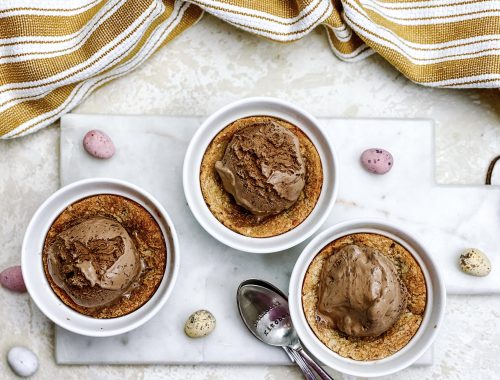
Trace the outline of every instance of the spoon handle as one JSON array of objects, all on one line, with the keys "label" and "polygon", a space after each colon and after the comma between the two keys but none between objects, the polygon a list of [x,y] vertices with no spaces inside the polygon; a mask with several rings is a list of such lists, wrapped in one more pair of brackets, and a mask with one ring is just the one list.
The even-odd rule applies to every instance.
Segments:
[{"label": "spoon handle", "polygon": [[302,348],[303,347],[300,347],[296,350],[295,350],[308,366],[312,368],[317,373],[321,380],[334,380],[322,367],[315,362],[315,360],[310,357]]},{"label": "spoon handle", "polygon": [[302,357],[294,350],[287,347],[283,347],[283,349],[287,352],[290,357],[298,366],[301,370],[304,376],[307,380],[317,380],[316,376],[314,374],[309,367]]}]

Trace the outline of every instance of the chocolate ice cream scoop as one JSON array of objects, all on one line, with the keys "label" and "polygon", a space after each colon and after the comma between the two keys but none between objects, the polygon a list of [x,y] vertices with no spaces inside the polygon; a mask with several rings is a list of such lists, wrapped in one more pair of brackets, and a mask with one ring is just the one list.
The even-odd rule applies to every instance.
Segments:
[{"label": "chocolate ice cream scoop", "polygon": [[400,281],[396,269],[390,260],[378,251],[367,247],[362,247],[355,245],[348,245],[331,255],[325,262],[322,269],[319,286],[318,315],[330,325],[350,336],[361,337],[376,337],[388,330],[398,319],[406,306],[406,290]]},{"label": "chocolate ice cream scoop", "polygon": [[113,220],[101,217],[93,217],[65,230],[59,234],[49,249],[48,264],[49,274],[57,285],[66,291],[75,303],[81,306],[90,308],[103,306],[110,303],[124,295],[130,288],[141,272],[141,266],[139,254],[130,236],[121,224]]},{"label": "chocolate ice cream scoop", "polygon": [[234,134],[226,149],[222,160],[216,162],[215,167],[223,183],[224,189],[233,196],[237,204],[245,208],[260,219],[282,212],[292,206],[297,200],[305,184],[305,164],[301,154],[298,138],[286,128],[273,121],[262,122],[246,127]]}]

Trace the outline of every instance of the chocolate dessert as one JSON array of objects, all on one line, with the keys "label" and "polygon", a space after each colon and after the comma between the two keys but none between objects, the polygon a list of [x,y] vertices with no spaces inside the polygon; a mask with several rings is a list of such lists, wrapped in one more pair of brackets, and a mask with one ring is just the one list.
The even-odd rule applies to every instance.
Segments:
[{"label": "chocolate dessert", "polygon": [[319,286],[318,316],[330,325],[350,336],[359,337],[376,337],[389,329],[397,320],[406,306],[405,289],[404,285],[400,283],[396,269],[389,259],[375,249],[356,245],[347,245],[325,260],[321,274]]},{"label": "chocolate dessert", "polygon": [[283,120],[265,116],[257,116],[237,120],[222,130],[209,145],[203,157],[200,173],[200,184],[204,198],[209,208],[216,218],[229,228],[243,235],[254,237],[266,237],[278,235],[288,231],[300,224],[312,211],[320,195],[323,178],[321,162],[318,152],[307,136],[297,127]]},{"label": "chocolate dessert", "polygon": [[132,240],[126,230],[116,221],[101,217],[92,217],[58,234],[53,244],[48,247],[48,268],[50,276],[59,287],[65,290],[72,300],[79,305],[90,308],[100,307],[108,304],[123,296],[137,280],[141,272],[141,264],[139,254]]},{"label": "chocolate dessert", "polygon": [[66,305],[83,314],[97,318],[110,318],[122,316],[135,310],[147,302],[157,289],[163,277],[166,261],[166,245],[161,229],[149,212],[136,202],[120,196],[102,194],[83,199],[67,207],[55,220],[46,236],[42,257],[46,276],[53,290]]},{"label": "chocolate dessert", "polygon": [[273,121],[255,123],[235,133],[227,147],[222,160],[216,162],[215,167],[222,181],[224,189],[234,196],[236,203],[260,218],[278,214],[292,206],[297,200],[305,184],[305,165],[300,150],[298,139],[292,132]]},{"label": "chocolate dessert", "polygon": [[342,356],[358,360],[372,360],[381,359],[395,353],[406,345],[417,331],[422,321],[426,302],[426,286],[422,270],[408,250],[398,243],[387,237],[378,234],[360,233],[345,236],[334,241],[321,250],[311,263],[306,273],[302,291],[302,302],[307,321],[318,338],[329,348]]}]

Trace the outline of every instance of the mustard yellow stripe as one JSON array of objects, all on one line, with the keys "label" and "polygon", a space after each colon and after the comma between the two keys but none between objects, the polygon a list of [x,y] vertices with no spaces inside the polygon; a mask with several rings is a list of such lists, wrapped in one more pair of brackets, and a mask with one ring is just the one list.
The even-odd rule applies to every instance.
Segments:
[{"label": "mustard yellow stripe", "polygon": [[75,33],[88,23],[93,16],[104,6],[106,1],[96,3],[93,7],[79,14],[67,16],[25,15],[12,16],[0,18],[0,39],[19,37],[42,36],[63,36]]},{"label": "mustard yellow stripe", "polygon": [[329,27],[326,28],[330,41],[336,50],[343,54],[351,54],[362,45],[365,43],[355,34],[352,34],[351,38],[347,41],[341,41],[336,37],[334,33]]},{"label": "mustard yellow stripe", "polygon": [[171,41],[175,38],[185,30],[199,21],[203,15],[203,10],[199,7],[193,4],[188,6],[188,9],[184,13],[181,22],[169,33],[167,37],[163,42],[161,46],[163,46],[167,43]]},{"label": "mustard yellow stripe", "polygon": [[[401,54],[383,45],[377,43],[370,39],[370,37],[361,36],[365,43],[381,55],[407,77],[411,80],[422,84],[450,79],[480,75],[496,73],[500,75],[500,61],[498,56],[494,55],[488,55],[483,57],[469,58],[459,58],[449,61],[418,65],[414,64]],[[370,36],[376,36],[371,32],[350,20],[351,22]]]},{"label": "mustard yellow stripe", "polygon": [[[181,20],[177,26],[172,30],[164,41],[160,46],[171,40],[187,28],[197,22],[204,12],[201,9],[193,5],[187,5],[187,8],[183,15]],[[167,3],[165,11],[153,24],[149,26],[142,39],[140,44],[138,44],[119,62],[116,64],[121,64],[126,62],[133,58],[141,49],[146,40],[150,37],[154,30],[170,16],[173,10],[173,4]],[[98,81],[90,88],[85,91],[82,95],[82,99],[85,99],[90,93],[123,74],[117,74],[103,78]],[[54,116],[49,116],[36,123],[16,133],[13,137],[16,137],[27,132],[30,129],[34,128],[52,118]],[[51,108],[40,114],[46,113],[50,112],[60,106],[63,102],[56,104]],[[17,126],[13,126],[6,132],[0,131],[0,136],[14,129]],[[167,28],[178,20],[176,16],[167,26]],[[21,110],[25,107],[20,104],[13,107]],[[60,116],[68,111],[64,110],[60,112]],[[113,69],[109,68],[103,74],[107,73]],[[71,92],[77,84],[76,84],[68,94],[67,98],[69,97]],[[134,66],[130,71],[134,70],[138,66]],[[20,125],[26,121],[21,122],[16,125]],[[150,54],[149,50],[146,54]],[[27,121],[33,118],[28,118]]]},{"label": "mustard yellow stripe", "polygon": [[[269,21],[276,24],[283,25],[293,25],[298,23],[308,16],[318,8],[322,4],[319,2],[305,14],[295,20],[291,20],[287,22],[279,21],[272,18],[261,15],[257,15],[247,12],[231,10],[227,10],[224,8],[219,6],[215,6],[210,4],[206,4],[202,1],[196,0],[190,0],[190,2],[198,5],[206,9],[213,10],[222,11],[228,14],[236,14],[242,16],[255,18],[256,19]],[[289,18],[291,19],[299,14],[296,15]]]},{"label": "mustard yellow stripe", "polygon": [[345,22],[342,18],[338,9],[337,8],[337,1],[335,1],[334,4],[334,10],[323,22],[324,25],[335,28],[343,28],[347,27]]},{"label": "mustard yellow stripe", "polygon": [[[84,87],[76,91],[77,86],[85,81],[63,86],[49,92],[42,99],[29,100],[29,90],[18,86],[21,103],[12,106],[0,114],[0,136],[26,123],[26,128],[16,132],[16,136],[28,133],[33,129],[45,125],[71,108],[66,104],[76,96],[84,98],[97,88],[122,75],[111,71],[119,65],[134,61],[131,71],[141,63],[133,58],[145,57],[167,43],[199,19],[202,14],[202,8],[226,13],[228,21],[237,26],[271,38],[288,37],[291,41],[296,36],[310,31],[321,18],[332,46],[341,55],[348,56],[361,53],[365,43],[383,56],[407,77],[416,82],[427,84],[449,80],[472,77],[500,72],[500,57],[495,55],[465,59],[461,53],[450,53],[446,62],[428,63],[422,58],[412,58],[423,64],[415,64],[404,55],[390,48],[375,42],[376,32],[375,26],[380,25],[390,30],[395,34],[394,38],[382,39],[390,46],[396,38],[409,47],[422,51],[431,50],[427,45],[450,42],[452,47],[472,44],[454,41],[472,37],[498,34],[499,16],[486,16],[494,10],[476,11],[466,14],[484,16],[476,19],[450,22],[446,16],[423,17],[418,20],[440,20],[442,24],[424,25],[402,25],[397,22],[411,18],[387,19],[375,11],[365,8],[367,16],[375,25],[367,28],[352,24],[363,31],[362,39],[353,33],[346,41],[338,38],[334,30],[347,30],[340,0],[332,0],[334,10],[327,9],[322,16],[306,25],[304,21],[322,4],[314,2],[314,8],[299,17],[300,11],[313,4],[313,0],[219,0],[217,4],[207,4],[202,0],[193,0],[182,7],[187,10],[179,21],[180,14],[171,22],[177,24],[171,32],[164,32],[158,45],[144,50],[144,44],[158,26],[165,22],[174,10],[174,0],[163,0],[166,8],[146,29],[136,44],[113,59],[102,72],[90,74],[103,76],[89,88]],[[85,62],[85,67],[79,69],[79,73],[96,64],[86,62],[90,57],[112,41],[145,12],[155,0],[129,0],[92,34],[81,48],[58,57],[0,64],[0,85],[11,83],[29,82],[47,78]],[[102,7],[105,1],[93,4],[91,9],[74,8],[82,12],[75,15],[65,17],[63,9],[60,16],[23,15],[0,18],[0,38],[10,38],[16,36],[29,36],[31,42],[42,36],[66,36],[81,30]],[[403,5],[397,9],[436,8],[445,9],[450,6],[483,2],[466,0],[453,4],[443,4],[427,3],[415,5],[413,0],[385,0],[380,6],[397,2]],[[262,26],[262,21],[272,24],[287,26],[300,25],[300,30],[289,32],[270,31]],[[255,19],[255,23],[249,26],[232,21],[234,15]],[[471,80],[461,85],[471,84],[479,86],[492,79]],[[223,7],[228,4],[240,6],[239,10],[228,10]],[[341,0],[348,3],[354,2],[363,9],[360,0]],[[116,42],[115,50],[125,41],[125,37]],[[43,84],[60,85],[60,79]],[[252,14],[252,10],[262,12],[269,16]],[[33,124],[29,121],[41,116],[41,120]],[[418,47],[412,46],[406,41],[423,45]],[[495,41],[496,37],[488,37],[486,41]],[[280,21],[273,20],[273,16],[285,19]],[[63,78],[71,80],[74,73]],[[36,89],[39,85],[33,85],[28,89]],[[51,115],[60,107],[56,115]],[[489,49],[482,49],[487,54]]]},{"label": "mustard yellow stripe", "polygon": [[381,16],[376,12],[367,10],[367,14],[370,20],[378,26],[384,27],[394,32],[399,37],[410,42],[421,44],[436,44],[479,36],[499,34],[498,26],[500,23],[500,17],[496,16],[467,20],[456,22],[445,22],[433,25],[402,25],[387,19]]},{"label": "mustard yellow stripe", "polygon": [[[85,61],[92,55],[96,53],[120,34],[142,14],[145,10],[134,6],[133,2],[127,2],[100,26],[79,49],[69,54],[62,56],[19,62],[15,62],[0,64],[0,72],[4,75],[0,75],[0,85],[11,83],[27,82],[36,81],[40,79],[50,77],[73,67]],[[78,73],[96,63],[95,61],[78,70]],[[128,35],[116,43],[116,47],[132,33],[131,31]],[[56,83],[62,79],[58,79],[49,83]],[[146,21],[143,21],[136,29],[140,27]],[[32,86],[31,88],[35,88],[39,86]]]},{"label": "mustard yellow stripe", "polygon": [[47,112],[49,112],[63,104],[77,84],[71,84],[57,89],[48,94],[42,99],[28,101],[10,108],[0,113],[0,119],[3,121],[0,124],[0,136],[10,132],[18,126]]},{"label": "mustard yellow stripe", "polygon": [[[277,0],[219,0],[218,2],[222,4],[235,5],[240,7],[262,12],[279,17],[286,18],[292,18],[297,16],[300,12],[303,9],[313,2],[313,0],[295,0],[291,1]],[[205,3],[203,6],[207,6]]]},{"label": "mustard yellow stripe", "polygon": [[74,8],[46,8],[26,7],[22,7],[10,8],[2,10],[0,10],[0,14],[15,11],[47,11],[58,12],[56,11],[65,12],[71,12],[86,8],[88,6],[99,2],[101,0],[93,0],[95,1],[82,6]]},{"label": "mustard yellow stripe", "polygon": [[[307,26],[307,27],[289,32],[283,33],[285,32],[277,32],[266,29],[250,26],[235,22],[231,22],[231,24],[247,30],[248,29],[256,32],[261,35],[264,33],[270,34],[274,36],[292,36],[304,33],[312,29],[317,25],[313,24]],[[327,7],[324,12],[318,18],[315,22],[325,16],[329,11]],[[290,42],[295,39],[301,38],[299,37],[295,37],[291,39],[290,38]],[[263,36],[267,38],[273,39],[272,37]]]},{"label": "mustard yellow stripe", "polygon": [[[38,51],[32,50],[26,53],[22,53],[7,55],[0,55],[1,58],[23,57],[37,55],[52,55],[56,53],[60,55],[65,52],[69,52],[74,47],[73,46],[63,49],[53,49],[49,51]],[[0,47],[7,46],[15,46],[24,44],[28,44],[36,42],[37,44],[50,45],[54,43],[50,41],[36,41],[36,38],[35,38],[28,41],[7,43],[5,44],[0,44]],[[83,41],[95,31],[90,30],[86,30],[85,33],[79,36],[79,40]],[[114,12],[116,9],[110,9],[105,13],[104,12],[103,17],[107,16],[110,12]],[[58,43],[70,41],[73,38],[64,39],[58,40]],[[39,57],[35,59],[43,59]]]}]

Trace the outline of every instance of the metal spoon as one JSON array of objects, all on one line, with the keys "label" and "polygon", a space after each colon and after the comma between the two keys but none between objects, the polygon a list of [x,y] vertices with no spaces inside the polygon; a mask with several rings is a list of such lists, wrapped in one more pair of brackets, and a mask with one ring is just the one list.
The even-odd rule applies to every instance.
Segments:
[{"label": "metal spoon", "polygon": [[292,323],[289,311],[287,297],[278,289],[269,283],[261,280],[251,279],[241,283],[237,291],[237,301],[239,312],[246,326],[255,337],[265,343],[271,345],[289,349],[289,354],[294,357],[295,361],[301,368],[307,379],[310,379],[309,374],[303,367],[304,363],[315,371],[322,380],[333,380],[333,378],[325,371],[303,350],[300,342]]},{"label": "metal spoon", "polygon": [[286,353],[287,353],[290,358],[292,362],[294,362],[298,365],[302,372],[304,376],[307,380],[317,380],[317,378],[311,369],[300,355],[295,351],[288,347],[282,347]]}]

